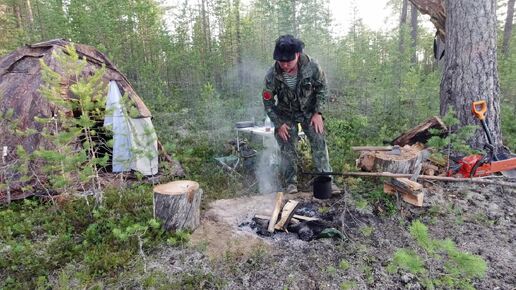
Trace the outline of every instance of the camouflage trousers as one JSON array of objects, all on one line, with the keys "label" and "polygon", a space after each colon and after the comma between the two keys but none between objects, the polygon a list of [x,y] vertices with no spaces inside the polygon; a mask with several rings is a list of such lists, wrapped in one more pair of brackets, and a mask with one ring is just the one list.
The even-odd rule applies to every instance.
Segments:
[{"label": "camouflage trousers", "polygon": [[[290,127],[289,132],[290,136],[288,140],[284,141],[278,134],[278,128],[275,129],[275,137],[280,148],[281,163],[280,164],[280,171],[283,177],[285,184],[297,184],[297,170],[298,154],[296,149],[299,138],[298,133],[298,122],[284,122]],[[310,125],[310,119],[300,121],[301,127],[307,138],[310,144],[312,153],[312,157],[315,167],[316,172],[331,172],[332,170],[329,161],[328,151],[324,135],[316,133],[314,127]]]}]

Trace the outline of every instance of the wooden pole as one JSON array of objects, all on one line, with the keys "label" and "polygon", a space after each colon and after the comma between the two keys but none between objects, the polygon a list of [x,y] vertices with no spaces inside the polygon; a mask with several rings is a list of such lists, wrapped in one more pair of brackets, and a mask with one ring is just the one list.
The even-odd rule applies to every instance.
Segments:
[{"label": "wooden pole", "polygon": [[[516,188],[516,183],[512,182],[496,181],[483,178],[460,178],[439,176],[419,175],[417,179],[442,181],[449,182],[460,182],[482,184],[490,184],[510,187],[512,188]],[[354,176],[384,177],[393,177],[395,178],[400,177],[411,178],[413,174],[396,174],[388,172],[345,172],[341,173],[323,173],[329,175]]]}]

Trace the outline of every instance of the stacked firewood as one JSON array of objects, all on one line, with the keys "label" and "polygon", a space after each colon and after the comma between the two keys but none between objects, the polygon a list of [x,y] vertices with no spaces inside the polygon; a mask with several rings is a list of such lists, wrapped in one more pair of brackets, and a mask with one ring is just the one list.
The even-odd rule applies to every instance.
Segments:
[{"label": "stacked firewood", "polygon": [[384,182],[384,192],[391,194],[400,194],[403,200],[411,204],[418,206],[422,206],[425,189],[422,184],[416,182],[419,175],[433,176],[439,174],[439,167],[430,157],[430,151],[426,149],[424,144],[431,136],[430,129],[438,129],[446,133],[446,127],[442,121],[437,117],[433,117],[404,133],[392,141],[393,146],[369,146],[353,147],[352,150],[360,152],[360,155],[356,161],[356,166],[363,171],[370,172],[377,172],[399,174],[410,174],[411,178],[404,178],[394,177]]}]

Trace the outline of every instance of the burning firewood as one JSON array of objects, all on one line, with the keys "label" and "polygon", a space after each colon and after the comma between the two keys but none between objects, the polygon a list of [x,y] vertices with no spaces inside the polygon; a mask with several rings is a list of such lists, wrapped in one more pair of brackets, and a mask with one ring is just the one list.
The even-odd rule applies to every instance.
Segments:
[{"label": "burning firewood", "polygon": [[276,222],[282,206],[283,196],[283,192],[277,192],[275,202],[275,206],[273,210],[272,214],[269,220],[268,231],[268,232],[273,233],[274,231]]},{"label": "burning firewood", "polygon": [[285,230],[285,228],[284,228],[290,221],[293,216],[295,210],[299,204],[299,202],[294,200],[289,200],[282,209],[281,216],[280,220],[276,223],[275,228],[277,230]]}]

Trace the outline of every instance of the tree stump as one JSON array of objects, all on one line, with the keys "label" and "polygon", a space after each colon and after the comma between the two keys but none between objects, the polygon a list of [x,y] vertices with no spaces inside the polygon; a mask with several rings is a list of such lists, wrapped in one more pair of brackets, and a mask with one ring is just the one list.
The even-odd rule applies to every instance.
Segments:
[{"label": "tree stump", "polygon": [[420,171],[423,159],[420,149],[415,147],[407,146],[400,148],[400,155],[395,155],[385,151],[362,151],[356,162],[357,167],[364,171],[373,172],[385,172],[407,174],[411,174]]},{"label": "tree stump", "polygon": [[181,181],[176,181],[160,185],[154,186],[154,199],[153,203],[154,207],[154,214],[155,218],[161,221],[165,229],[173,231],[185,229],[191,231],[192,231],[198,227],[200,223],[200,204],[203,192],[198,183],[193,181],[183,180]]}]

